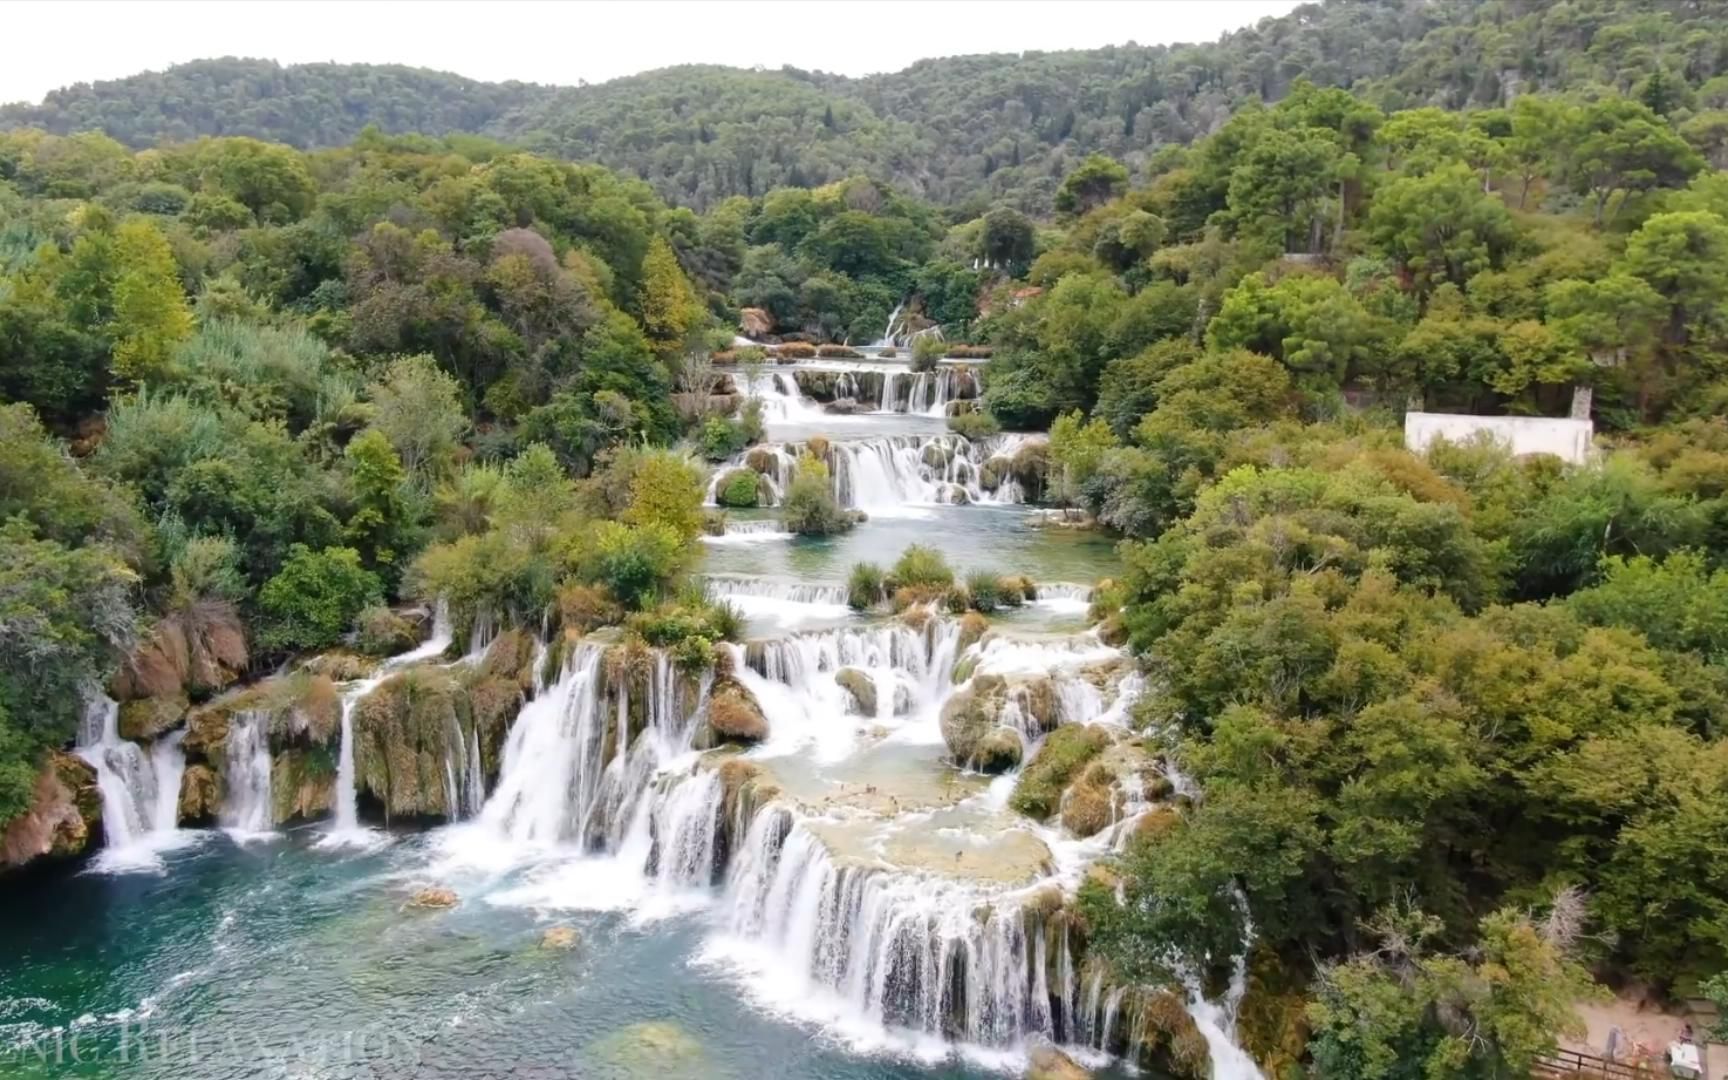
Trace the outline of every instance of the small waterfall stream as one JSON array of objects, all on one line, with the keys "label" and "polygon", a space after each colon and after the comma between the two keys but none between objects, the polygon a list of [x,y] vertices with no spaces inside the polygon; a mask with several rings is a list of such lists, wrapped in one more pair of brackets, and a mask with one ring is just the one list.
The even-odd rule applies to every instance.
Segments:
[{"label": "small waterfall stream", "polygon": [[178,828],[178,806],[185,761],[181,746],[185,733],[176,730],[156,740],[149,750],[118,735],[118,703],[104,695],[95,695],[87,705],[76,753],[95,769],[102,802],[105,864],[122,868],[159,868],[158,853],[177,845],[183,835]]},{"label": "small waterfall stream", "polygon": [[247,710],[234,713],[230,721],[226,744],[223,775],[224,789],[218,822],[232,835],[241,840],[270,835],[273,824],[271,793],[272,765],[269,743],[268,713]]}]

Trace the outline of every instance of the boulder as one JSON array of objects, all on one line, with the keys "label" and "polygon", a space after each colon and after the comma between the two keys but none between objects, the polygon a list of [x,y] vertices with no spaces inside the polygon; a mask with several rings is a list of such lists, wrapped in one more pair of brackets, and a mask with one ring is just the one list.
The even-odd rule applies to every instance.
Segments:
[{"label": "boulder", "polygon": [[766,448],[758,447],[750,450],[745,457],[745,462],[748,467],[759,474],[767,476],[774,476],[779,472],[780,459],[776,454]]},{"label": "boulder", "polygon": [[952,758],[964,766],[974,760],[986,735],[996,726],[1001,704],[1006,692],[1005,682],[999,675],[981,675],[973,679],[970,684],[957,691],[943,706],[940,716],[940,728]]},{"label": "boulder", "polygon": [[187,766],[182,777],[178,806],[178,819],[182,824],[199,825],[215,821],[220,811],[221,793],[219,778],[213,767],[203,763],[194,763]]},{"label": "boulder", "polygon": [[36,781],[28,810],[6,823],[0,835],[0,868],[18,867],[38,858],[66,858],[85,854],[96,846],[101,830],[101,799],[94,767],[74,755],[57,751],[50,754]]},{"label": "boulder", "polygon": [[357,644],[364,653],[380,657],[397,655],[415,648],[422,640],[420,628],[416,623],[386,608],[376,607],[362,612],[358,620]]},{"label": "boulder", "polygon": [[1090,837],[1112,824],[1116,816],[1118,799],[1112,774],[1098,762],[1094,761],[1068,789],[1060,802],[1060,816],[1063,826],[1079,837]]},{"label": "boulder", "polygon": [[855,398],[839,398],[825,404],[823,408],[825,412],[832,414],[846,415],[861,411],[870,411],[868,407],[861,405]]},{"label": "boulder", "polygon": [[774,327],[774,320],[771,314],[764,309],[748,307],[740,310],[739,329],[744,336],[754,339],[759,339],[772,334]]},{"label": "boulder", "polygon": [[1029,1050],[1026,1080],[1088,1080],[1090,1073],[1075,1062],[1066,1054],[1049,1043],[1039,1043]]},{"label": "boulder", "polygon": [[118,716],[118,733],[123,738],[138,741],[149,741],[176,727],[186,715],[190,704],[183,693],[174,694],[132,699],[120,704]]},{"label": "boulder", "polygon": [[768,736],[768,725],[760,706],[748,690],[734,680],[717,680],[710,694],[707,706],[707,724],[718,740],[749,744],[758,742]]},{"label": "boulder", "polygon": [[1038,820],[1044,820],[1057,810],[1063,791],[1080,770],[1109,745],[1110,737],[1105,728],[1089,725],[1064,725],[1051,732],[1040,747],[1037,755],[1022,773],[1010,801],[1010,806],[1018,812]]},{"label": "boulder", "polygon": [[512,680],[524,692],[531,692],[535,685],[533,665],[537,651],[536,641],[527,631],[517,628],[498,634],[487,650],[478,669],[482,677]]},{"label": "boulder", "polygon": [[856,713],[865,716],[876,716],[878,708],[878,691],[874,680],[866,673],[856,668],[846,667],[836,672],[834,681],[849,692]]},{"label": "boulder", "polygon": [[353,717],[354,758],[357,788],[368,792],[383,805],[387,821],[391,816],[448,817],[453,809],[447,805],[446,762],[461,755],[455,740],[468,741],[472,720],[469,696],[453,674],[442,668],[422,665],[385,679],[355,706]]}]

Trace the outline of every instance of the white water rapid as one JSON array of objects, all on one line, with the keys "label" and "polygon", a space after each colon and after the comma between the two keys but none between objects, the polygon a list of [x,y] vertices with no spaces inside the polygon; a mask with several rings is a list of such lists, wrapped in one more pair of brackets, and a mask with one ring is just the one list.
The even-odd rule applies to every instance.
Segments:
[{"label": "white water rapid", "polygon": [[[879,517],[919,513],[920,508],[944,504],[1017,504],[1025,500],[1022,485],[1014,478],[1012,463],[1023,447],[1035,440],[1028,436],[1007,435],[974,441],[953,433],[930,435],[887,435],[830,441],[825,454],[835,496],[842,506]],[[718,480],[733,469],[750,468],[752,460],[762,463],[773,503],[777,504],[796,472],[798,457],[809,449],[806,443],[769,443],[755,448],[716,469],[707,494],[708,505],[714,505]]]},{"label": "white water rapid", "polygon": [[269,713],[248,710],[235,712],[231,717],[226,742],[222,800],[218,821],[234,838],[242,841],[272,836],[273,823],[272,800],[272,762],[269,745]]}]

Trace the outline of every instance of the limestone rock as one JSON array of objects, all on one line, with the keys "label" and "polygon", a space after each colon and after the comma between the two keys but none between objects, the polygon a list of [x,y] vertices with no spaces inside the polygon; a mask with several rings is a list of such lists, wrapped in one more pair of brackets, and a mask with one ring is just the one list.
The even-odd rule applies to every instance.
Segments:
[{"label": "limestone rock", "polygon": [[357,643],[363,652],[373,656],[393,656],[410,650],[420,644],[422,637],[420,626],[405,617],[382,606],[363,611],[359,617]]},{"label": "limestone rock", "polygon": [[874,680],[866,673],[856,668],[846,667],[836,672],[835,681],[850,694],[856,714],[867,716],[876,716],[878,708],[878,691]]},{"label": "limestone rock", "polygon": [[178,819],[182,824],[199,825],[215,821],[220,810],[221,791],[217,773],[208,764],[194,763],[187,766],[183,775],[178,804]]},{"label": "limestone rock", "polygon": [[979,675],[969,685],[956,692],[943,706],[940,717],[940,728],[949,751],[955,761],[964,764],[974,760],[986,735],[996,726],[1001,704],[1006,692],[1006,684],[1002,677],[993,675]]},{"label": "limestone rock", "polygon": [[533,666],[536,650],[535,640],[526,630],[512,629],[498,635],[489,646],[481,663],[480,670],[484,677],[512,679],[524,693],[533,691],[535,684]]},{"label": "limestone rock", "polygon": [[123,701],[137,698],[183,694],[195,696],[220,690],[234,683],[246,670],[249,660],[243,624],[233,606],[220,601],[204,601],[160,619],[146,639],[123,663],[110,684],[116,699]]},{"label": "limestone rock", "polygon": [[54,751],[38,775],[28,810],[7,823],[0,836],[0,868],[20,866],[39,857],[63,858],[81,855],[94,848],[101,829],[101,800],[94,768],[75,755]]},{"label": "limestone rock", "polygon": [[1088,1080],[1090,1074],[1065,1053],[1050,1044],[1042,1043],[1031,1047],[1025,1080]]},{"label": "limestone rock", "polygon": [[184,694],[177,692],[173,694],[134,699],[121,703],[118,715],[118,733],[123,738],[138,741],[152,740],[177,726],[187,713],[190,704]]},{"label": "limestone rock", "polygon": [[711,692],[707,707],[707,723],[719,740],[755,744],[768,736],[768,726],[760,706],[749,692],[740,684],[732,680],[717,681]]},{"label": "limestone rock", "polygon": [[437,667],[415,667],[386,679],[354,707],[353,726],[356,784],[383,804],[387,816],[448,817],[452,809],[447,805],[446,762],[457,756],[468,740],[472,720],[469,696],[451,672]]},{"label": "limestone rock", "polygon": [[855,398],[839,398],[827,403],[823,407],[826,413],[845,415],[861,411],[869,411],[867,407],[862,405]]},{"label": "limestone rock", "polygon": [[1019,733],[1009,728],[998,726],[990,731],[981,742],[974,758],[974,764],[980,771],[991,774],[1007,772],[1021,764],[1023,753],[1022,741]]},{"label": "limestone rock", "polygon": [[330,652],[312,658],[301,665],[304,671],[325,677],[335,683],[355,681],[370,677],[379,667],[377,659],[346,652]]},{"label": "limestone rock", "polygon": [[271,794],[272,798],[272,821],[279,825],[298,820],[309,820],[332,812],[335,804],[335,787],[337,764],[334,753],[325,746],[310,747],[291,747],[276,754],[272,762]]},{"label": "limestone rock", "polygon": [[431,909],[446,909],[456,906],[459,897],[453,890],[443,887],[433,886],[419,889],[406,902],[406,908]]}]

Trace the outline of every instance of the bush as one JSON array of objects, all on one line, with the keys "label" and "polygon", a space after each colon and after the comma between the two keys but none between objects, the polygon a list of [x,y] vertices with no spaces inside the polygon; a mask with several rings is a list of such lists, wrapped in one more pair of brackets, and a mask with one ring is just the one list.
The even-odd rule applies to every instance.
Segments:
[{"label": "bush", "polygon": [[603,584],[625,607],[640,610],[659,597],[682,567],[685,552],[681,536],[669,525],[657,522],[633,526],[605,520],[596,527],[591,549],[582,560],[582,574],[587,581]]},{"label": "bush", "polygon": [[907,547],[894,565],[890,576],[894,589],[909,588],[917,589],[924,588],[945,589],[953,585],[954,575],[941,552],[931,547],[915,544]]},{"label": "bush", "polygon": [[967,589],[962,586],[950,588],[942,596],[942,601],[945,609],[949,614],[957,616],[963,615],[972,607],[972,600]]},{"label": "bush", "polygon": [[627,627],[649,644],[658,647],[674,647],[686,641],[699,639],[705,656],[714,641],[741,640],[745,623],[740,612],[726,601],[715,601],[698,592],[681,596],[678,600],[628,617]]},{"label": "bush", "polygon": [[762,442],[766,437],[766,430],[763,414],[763,403],[759,398],[751,397],[744,402],[740,409],[737,425],[747,446]]},{"label": "bush", "polygon": [[998,608],[1002,600],[1002,591],[1000,579],[993,573],[985,571],[975,571],[967,575],[965,589],[969,595],[971,607],[984,614],[993,614]]},{"label": "bush", "polygon": [[419,636],[413,624],[380,605],[367,608],[359,615],[356,645],[361,652],[374,656],[391,656],[413,649],[419,642]]},{"label": "bush", "polygon": [[914,338],[911,351],[912,359],[910,367],[914,372],[924,372],[933,371],[937,366],[939,360],[945,355],[946,345],[933,333]]},{"label": "bush", "polygon": [[800,459],[794,479],[788,487],[782,503],[782,519],[785,530],[804,536],[830,536],[846,531],[856,523],[857,518],[840,507],[832,491],[827,466],[808,454]]},{"label": "bush", "polygon": [[1001,427],[993,415],[987,412],[975,411],[948,417],[948,426],[951,431],[971,441],[975,441],[990,437],[1000,433]]},{"label": "bush", "polygon": [[816,348],[816,356],[823,358],[840,359],[861,359],[862,354],[848,346],[842,345],[824,344]]},{"label": "bush", "polygon": [[294,544],[281,571],[265,583],[259,595],[259,608],[267,619],[262,639],[270,650],[316,650],[334,646],[363,610],[382,601],[382,587],[378,577],[361,566],[359,553],[352,548],[330,547],[314,552],[302,544]]},{"label": "bush", "polygon": [[703,515],[702,530],[705,535],[712,536],[723,536],[726,531],[727,518],[725,512],[717,510],[705,509]]},{"label": "bush", "polygon": [[716,490],[716,502],[721,506],[731,508],[753,508],[759,505],[759,476],[751,469],[734,469],[723,476]]},{"label": "bush", "polygon": [[805,342],[787,342],[777,347],[774,354],[777,361],[784,362],[801,359],[810,359],[817,356],[818,352],[815,346]]},{"label": "bush", "polygon": [[703,423],[698,436],[699,447],[704,458],[713,462],[723,461],[735,455],[747,445],[748,440],[741,424],[727,418],[715,416],[709,418]]},{"label": "bush", "polygon": [[848,605],[856,611],[864,611],[878,604],[886,595],[884,573],[875,563],[861,562],[853,565],[848,581]]},{"label": "bush", "polygon": [[953,344],[947,346],[945,355],[950,359],[987,359],[991,357],[993,351],[989,345]]}]

